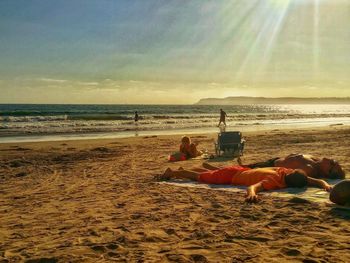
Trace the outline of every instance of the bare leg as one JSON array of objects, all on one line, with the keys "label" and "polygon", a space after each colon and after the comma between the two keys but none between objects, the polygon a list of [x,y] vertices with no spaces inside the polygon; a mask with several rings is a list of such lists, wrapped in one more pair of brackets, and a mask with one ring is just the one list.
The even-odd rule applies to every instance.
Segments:
[{"label": "bare leg", "polygon": [[[206,172],[210,170],[198,167],[194,167],[196,168],[192,168],[188,170],[192,171],[201,172]],[[178,170],[186,170],[182,167],[179,167]]]},{"label": "bare leg", "polygon": [[217,170],[221,168],[219,167],[217,167],[210,164],[206,162],[203,162],[202,165],[203,167],[209,170]]},{"label": "bare leg", "polygon": [[186,170],[172,170],[169,168],[167,168],[163,175],[162,175],[160,179],[173,179],[171,178],[178,179],[188,179],[194,181],[198,181],[199,173],[197,172]]},{"label": "bare leg", "polygon": [[210,170],[208,169],[206,169],[197,167],[192,169],[191,170],[191,171],[200,172],[206,172]]},{"label": "bare leg", "polygon": [[244,167],[248,167],[253,169],[254,168],[273,167],[275,166],[275,161],[281,158],[275,157],[277,158],[273,158],[263,162],[260,162],[251,164],[243,165],[241,162],[240,165]]}]

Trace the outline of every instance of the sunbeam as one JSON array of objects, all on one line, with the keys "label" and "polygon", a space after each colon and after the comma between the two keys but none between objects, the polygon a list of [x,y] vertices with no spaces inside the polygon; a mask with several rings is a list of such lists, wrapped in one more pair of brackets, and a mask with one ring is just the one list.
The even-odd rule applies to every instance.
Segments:
[{"label": "sunbeam", "polygon": [[252,59],[254,56],[254,66],[255,70],[249,69],[251,75],[258,76],[266,66],[269,61],[276,37],[281,29],[284,20],[288,14],[288,10],[291,2],[291,0],[272,0],[261,6],[256,12],[260,20],[257,24],[259,32],[254,41],[250,46],[250,48],[237,72],[236,76],[238,80],[244,75],[247,70],[248,63],[252,63]]},{"label": "sunbeam", "polygon": [[319,0],[313,0],[314,2],[314,6],[313,25],[313,78],[316,78],[316,74],[318,73],[319,69]]}]

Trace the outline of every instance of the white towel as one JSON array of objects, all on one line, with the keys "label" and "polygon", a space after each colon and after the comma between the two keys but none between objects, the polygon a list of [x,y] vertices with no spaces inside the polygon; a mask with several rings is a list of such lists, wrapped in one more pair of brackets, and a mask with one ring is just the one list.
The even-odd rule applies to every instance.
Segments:
[{"label": "white towel", "polygon": [[[329,199],[329,193],[324,190],[318,188],[310,187],[305,188],[288,188],[270,191],[265,191],[260,194],[275,196],[284,198],[288,198],[297,197],[308,201],[327,204],[327,205],[343,209],[350,211],[350,207],[340,206],[333,204]],[[168,184],[176,186],[185,187],[203,188],[205,189],[227,191],[236,192],[240,192],[245,193],[246,187],[242,186],[224,185],[212,185],[199,183],[190,181],[176,180],[169,181],[164,181],[159,184]],[[333,185],[339,182],[341,180],[328,180],[329,184]]]}]

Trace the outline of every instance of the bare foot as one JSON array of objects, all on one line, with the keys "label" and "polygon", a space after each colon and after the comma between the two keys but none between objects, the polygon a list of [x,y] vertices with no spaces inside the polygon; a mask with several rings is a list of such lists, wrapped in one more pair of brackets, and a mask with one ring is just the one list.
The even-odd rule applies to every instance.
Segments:
[{"label": "bare foot", "polygon": [[184,170],[184,168],[183,167],[179,167],[178,170]]},{"label": "bare foot", "polygon": [[160,179],[163,180],[169,180],[171,177],[171,172],[172,172],[171,168],[167,168],[163,174],[163,175],[160,176]]}]

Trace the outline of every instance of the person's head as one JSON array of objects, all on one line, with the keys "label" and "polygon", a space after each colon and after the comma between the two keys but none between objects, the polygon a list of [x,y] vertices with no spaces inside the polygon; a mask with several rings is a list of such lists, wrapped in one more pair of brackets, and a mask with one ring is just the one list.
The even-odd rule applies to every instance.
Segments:
[{"label": "person's head", "polygon": [[191,143],[190,137],[186,136],[183,136],[181,140],[182,145],[190,145]]},{"label": "person's head", "polygon": [[336,184],[332,189],[330,193],[330,197],[329,197],[332,202],[341,205],[350,205],[350,180],[348,179],[346,179]]},{"label": "person's head", "polygon": [[320,162],[320,168],[322,172],[326,178],[335,179],[344,179],[345,177],[345,173],[342,169],[342,168],[338,162],[332,159],[327,158],[323,158]]},{"label": "person's head", "polygon": [[224,110],[220,109],[220,113],[221,112]]},{"label": "person's head", "polygon": [[285,182],[288,188],[289,187],[294,187],[301,188],[306,186],[307,184],[307,177],[306,173],[302,170],[298,169],[296,169],[292,172],[290,173],[285,176]]}]

